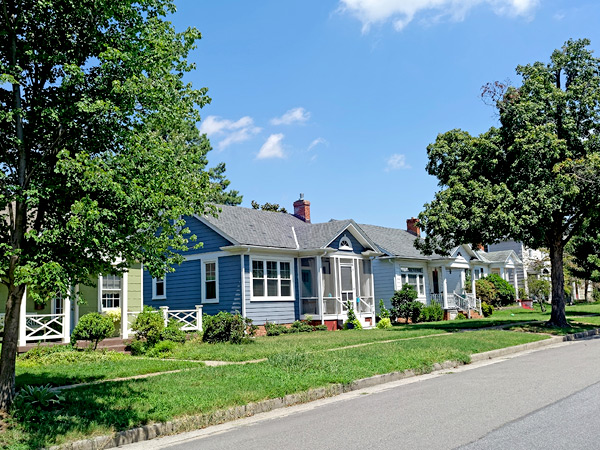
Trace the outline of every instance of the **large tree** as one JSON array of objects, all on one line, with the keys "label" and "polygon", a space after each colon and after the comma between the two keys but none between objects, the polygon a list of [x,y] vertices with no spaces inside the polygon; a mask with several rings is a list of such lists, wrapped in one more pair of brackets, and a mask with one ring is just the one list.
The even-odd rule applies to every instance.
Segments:
[{"label": "large tree", "polygon": [[3,0],[0,11],[0,77],[0,146],[0,280],[8,289],[4,330],[0,359],[0,410],[7,410],[13,397],[20,306],[25,290],[41,302],[59,294],[67,295],[70,285],[87,281],[98,273],[123,272],[133,261],[141,261],[154,277],[168,270],[171,264],[181,260],[180,251],[193,241],[179,217],[190,214],[215,212],[207,203],[225,186],[222,166],[209,173],[205,154],[211,149],[207,139],[198,133],[199,109],[209,101],[206,88],[195,89],[185,81],[185,74],[195,67],[185,60],[201,35],[195,28],[178,33],[165,18],[176,10],[171,0]]},{"label": "large tree", "polygon": [[516,68],[522,79],[521,86],[505,86],[501,82],[484,86],[484,94],[491,98],[498,112],[500,125],[476,137],[457,129],[439,135],[434,143],[428,146],[428,173],[437,177],[441,188],[419,216],[420,225],[427,235],[423,241],[417,243],[423,250],[443,252],[460,243],[492,243],[507,239],[514,239],[534,248],[545,247],[549,250],[551,263],[552,305],[550,325],[566,327],[563,262],[565,245],[580,232],[585,219],[598,214],[598,159],[600,152],[600,62],[588,48],[589,40],[570,40],[559,50],[554,51],[548,63],[537,62]]}]

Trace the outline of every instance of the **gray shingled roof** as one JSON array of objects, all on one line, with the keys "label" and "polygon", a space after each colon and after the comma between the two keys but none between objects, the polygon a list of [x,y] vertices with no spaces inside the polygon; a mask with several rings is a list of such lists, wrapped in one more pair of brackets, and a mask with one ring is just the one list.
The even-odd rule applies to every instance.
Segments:
[{"label": "gray shingled roof", "polygon": [[208,222],[236,241],[237,244],[279,248],[296,249],[297,245],[293,232],[310,225],[290,214],[278,212],[265,211],[235,206],[217,205],[221,210],[217,218],[210,216],[202,217]]},{"label": "gray shingled roof", "polygon": [[475,251],[481,258],[485,262],[491,263],[500,262],[506,262],[512,253],[515,253],[511,250],[507,250],[490,252],[486,252],[479,250]]},{"label": "gray shingled roof", "polygon": [[414,247],[414,241],[418,238],[404,229],[400,229],[390,228],[372,225],[360,224],[360,227],[381,250],[388,255],[402,258],[425,259],[430,259],[434,256],[426,256]]}]

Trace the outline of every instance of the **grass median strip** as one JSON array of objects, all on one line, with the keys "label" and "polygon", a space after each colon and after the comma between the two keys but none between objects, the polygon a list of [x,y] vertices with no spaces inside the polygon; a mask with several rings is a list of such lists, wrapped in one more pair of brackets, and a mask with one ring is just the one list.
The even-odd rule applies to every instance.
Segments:
[{"label": "grass median strip", "polygon": [[451,336],[433,336],[427,339],[413,339],[345,349],[334,352],[323,351],[309,354],[305,352],[273,353],[267,361],[255,364],[213,367],[197,367],[182,372],[147,378],[80,387],[64,392],[65,400],[61,406],[41,417],[37,423],[16,423],[0,437],[2,445],[11,448],[36,448],[73,441],[92,436],[103,435],[153,422],[162,422],[187,415],[206,414],[225,408],[299,392],[336,383],[346,383],[374,375],[410,369],[428,372],[434,363],[449,360],[467,362],[472,354],[544,339],[546,336],[494,330],[452,334]]}]

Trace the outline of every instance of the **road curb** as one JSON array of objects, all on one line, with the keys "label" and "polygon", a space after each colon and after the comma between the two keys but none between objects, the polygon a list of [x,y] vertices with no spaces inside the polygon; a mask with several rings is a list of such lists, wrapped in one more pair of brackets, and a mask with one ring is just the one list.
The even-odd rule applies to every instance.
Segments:
[{"label": "road curb", "polygon": [[[326,387],[318,388],[277,398],[215,411],[211,413],[186,417],[162,423],[157,423],[119,432],[109,436],[101,436],[52,447],[48,450],[96,450],[114,448],[119,446],[141,442],[161,437],[200,429],[274,410],[317,400],[361,389],[413,377],[427,373],[455,368],[465,364],[459,361],[447,361],[442,363],[435,363],[430,370],[409,370],[378,375],[354,381],[348,384],[336,384]],[[471,362],[477,362],[496,358],[529,350],[537,349],[567,341],[573,341],[600,334],[600,329],[596,329],[561,337],[554,337],[539,341],[471,355]]]}]

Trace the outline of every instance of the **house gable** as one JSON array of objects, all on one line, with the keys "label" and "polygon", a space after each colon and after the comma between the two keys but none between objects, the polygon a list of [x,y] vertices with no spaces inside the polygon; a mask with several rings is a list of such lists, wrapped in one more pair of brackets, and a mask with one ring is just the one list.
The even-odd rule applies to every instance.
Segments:
[{"label": "house gable", "polygon": [[[360,254],[368,249],[362,245],[359,241],[350,228],[346,228],[343,232],[339,233],[329,244],[328,247],[333,248],[345,252]],[[348,242],[350,245],[346,245]]]},{"label": "house gable", "polygon": [[[190,235],[196,235],[197,239],[188,243],[190,249],[184,254],[187,255],[201,253],[215,252],[219,251],[221,247],[232,245],[233,243],[220,233],[218,231],[214,226],[209,226],[200,219],[196,217],[185,216],[184,218],[186,222],[186,226],[190,231]],[[198,248],[192,248],[200,242],[202,242],[202,246]]]}]

